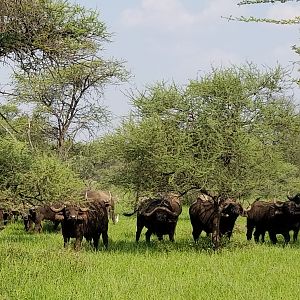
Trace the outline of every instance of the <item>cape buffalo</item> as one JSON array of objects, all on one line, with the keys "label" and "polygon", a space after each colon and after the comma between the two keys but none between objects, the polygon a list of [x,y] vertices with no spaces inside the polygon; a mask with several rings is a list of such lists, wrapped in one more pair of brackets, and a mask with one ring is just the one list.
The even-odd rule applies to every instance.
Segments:
[{"label": "cape buffalo", "polygon": [[34,221],[33,221],[29,211],[27,212],[25,212],[21,214],[21,215],[23,222],[25,230],[26,231],[31,231],[33,228]]},{"label": "cape buffalo", "polygon": [[[39,206],[30,208],[28,216],[25,216],[25,220],[23,217],[25,228],[28,231],[32,229],[32,224],[36,224],[34,226],[34,232],[40,233],[42,230],[42,221],[44,220],[48,220],[53,222],[54,224],[54,230],[58,230],[57,229],[59,225],[60,221],[55,218],[55,212],[53,212],[50,206],[51,205],[46,205],[42,206]],[[57,208],[62,206],[62,203],[56,203],[52,205],[53,207]]]},{"label": "cape buffalo", "polygon": [[108,246],[108,218],[107,209],[108,203],[100,199],[95,199],[85,203],[87,207],[83,208],[76,204],[71,204],[65,205],[59,208],[51,207],[51,208],[56,214],[56,219],[62,221],[62,233],[64,241],[64,247],[67,247],[70,238],[75,238],[75,244],[74,246],[75,250],[80,249],[83,237],[85,237],[87,241],[93,241],[94,246],[97,251],[98,247],[99,241],[101,233],[105,248],[109,247]]},{"label": "cape buffalo", "polygon": [[137,212],[137,219],[136,242],[139,241],[141,232],[144,226],[148,229],[145,235],[146,237],[146,242],[149,243],[151,235],[153,234],[157,235],[158,239],[162,240],[164,235],[168,234],[170,241],[174,241],[175,228],[177,224],[178,218],[182,211],[181,203],[178,195],[169,193],[169,194],[162,195],[157,198],[147,198],[142,200],[139,204],[137,208],[131,213],[125,213],[124,216],[130,216]]},{"label": "cape buffalo", "polygon": [[2,222],[2,227],[6,226],[10,220],[11,220],[13,216],[11,210],[7,208],[0,208],[0,227]]},{"label": "cape buffalo", "polygon": [[118,222],[118,218],[115,213],[115,207],[117,200],[115,197],[113,197],[110,191],[95,191],[87,190],[83,193],[85,194],[85,198],[86,200],[101,199],[107,203],[108,204],[107,209],[109,217],[112,221],[114,225],[115,224]]},{"label": "cape buffalo", "polygon": [[[213,233],[213,223],[215,218],[217,218],[217,213],[215,209],[214,201],[210,198],[203,199],[203,197],[199,197],[190,207],[189,212],[191,224],[193,229],[192,234],[195,242],[197,242],[202,231],[204,231],[208,234]],[[219,208],[221,214],[219,226],[219,230],[220,236],[226,236],[230,239],[232,235],[233,227],[234,229],[235,222],[238,216],[244,216],[244,211],[241,205],[232,199],[227,199],[223,201]]]},{"label": "cape buffalo", "polygon": [[247,240],[251,240],[253,231],[255,228],[254,234],[254,238],[255,242],[259,242],[260,235],[263,243],[265,240],[265,233],[268,232],[270,239],[273,244],[277,244],[277,239],[276,234],[282,234],[287,244],[290,240],[290,236],[289,231],[294,229],[294,241],[298,233],[298,231],[295,233],[296,228],[299,223],[299,219],[298,206],[295,202],[291,201],[284,201],[286,202],[278,201],[269,202],[257,200],[246,210],[247,218]]},{"label": "cape buffalo", "polygon": [[[294,234],[293,235],[293,240],[295,241],[297,240],[300,227],[300,222],[299,218],[295,218],[297,219],[293,227]],[[299,211],[300,205],[300,193],[297,193],[296,195],[292,197],[288,195],[287,197],[290,201],[294,201],[293,202],[298,205],[296,205],[296,206]],[[297,215],[299,214],[297,211]]]}]

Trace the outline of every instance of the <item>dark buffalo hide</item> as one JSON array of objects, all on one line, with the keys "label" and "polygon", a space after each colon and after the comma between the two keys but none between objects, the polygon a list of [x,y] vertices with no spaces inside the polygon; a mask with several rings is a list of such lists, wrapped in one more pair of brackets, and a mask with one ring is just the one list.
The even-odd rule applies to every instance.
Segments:
[{"label": "dark buffalo hide", "polygon": [[32,226],[34,223],[34,232],[39,233],[42,231],[42,221],[47,220],[52,221],[54,224],[54,230],[58,230],[57,229],[59,225],[60,221],[56,219],[55,214],[51,208],[51,206],[55,208],[58,208],[62,206],[62,203],[56,203],[52,205],[47,205],[31,207],[29,210],[27,217],[26,214],[23,216],[24,226],[25,226],[25,230],[29,231],[32,230]]},{"label": "dark buffalo hide", "polygon": [[137,215],[136,242],[138,242],[143,228],[146,227],[147,231],[145,235],[146,237],[146,242],[149,243],[151,235],[153,234],[157,235],[158,239],[161,240],[163,239],[163,235],[168,235],[170,240],[170,241],[174,242],[175,229],[177,224],[178,218],[182,211],[180,199],[178,195],[171,193],[167,193],[158,196],[157,198],[145,198],[141,200],[137,208],[133,213],[123,214],[127,216],[133,215],[136,211]]},{"label": "dark buffalo hide", "polygon": [[205,197],[206,199],[202,197],[198,197],[198,199],[190,206],[189,211],[190,219],[192,227],[192,234],[195,242],[197,242],[202,231],[204,231],[208,234],[212,233],[213,229],[213,225],[220,212],[220,217],[219,230],[220,236],[226,236],[229,238],[231,238],[234,226],[237,218],[244,215],[244,211],[241,205],[232,199],[227,199],[221,203],[217,204],[209,197]]},{"label": "dark buffalo hide", "polygon": [[75,244],[74,248],[77,250],[80,249],[83,237],[85,237],[87,241],[93,241],[95,249],[98,249],[99,240],[102,233],[103,244],[107,249],[108,245],[108,222],[107,203],[100,199],[95,199],[84,204],[87,206],[84,209],[77,204],[71,204],[65,205],[57,209],[53,207],[51,207],[56,214],[56,219],[62,221],[62,233],[64,241],[64,248],[69,244],[70,238],[75,238]]},{"label": "dark buffalo hide", "polygon": [[113,224],[116,224],[118,220],[118,219],[115,213],[115,207],[117,202],[117,198],[113,196],[111,192],[109,191],[103,191],[99,190],[95,191],[89,190],[85,190],[84,193],[85,198],[87,201],[96,199],[100,199],[105,202],[107,203],[107,209],[109,217],[112,220]]},{"label": "dark buffalo hide", "polygon": [[253,231],[254,229],[254,240],[259,243],[260,236],[263,243],[265,240],[265,233],[268,231],[271,242],[275,244],[277,243],[277,239],[276,235],[279,234],[283,235],[286,244],[290,241],[290,236],[289,231],[294,230],[294,240],[296,240],[298,234],[299,228],[299,210],[298,206],[295,202],[291,201],[277,201],[269,202],[265,201],[257,200],[246,210],[247,218],[247,239],[251,240]]}]

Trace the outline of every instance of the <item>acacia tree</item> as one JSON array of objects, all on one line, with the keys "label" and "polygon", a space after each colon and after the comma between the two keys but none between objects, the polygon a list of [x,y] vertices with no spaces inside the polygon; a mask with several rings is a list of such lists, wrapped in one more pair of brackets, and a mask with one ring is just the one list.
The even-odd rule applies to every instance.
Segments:
[{"label": "acacia tree", "polygon": [[70,5],[68,1],[52,0],[16,1],[5,1],[1,4],[3,9],[0,25],[0,58],[13,60],[16,64],[14,76],[14,89],[10,96],[20,104],[30,104],[34,112],[44,118],[52,128],[47,128],[50,140],[56,140],[57,150],[61,158],[66,158],[74,139],[79,132],[86,131],[91,134],[97,130],[98,126],[107,123],[109,115],[101,101],[101,97],[105,86],[126,80],[128,76],[122,62],[114,59],[105,59],[100,56],[104,43],[109,42],[110,35],[107,31],[104,23],[100,21],[98,12],[87,10],[78,5]]},{"label": "acacia tree", "polygon": [[90,50],[95,51],[95,41],[102,42],[106,42],[110,35],[107,31],[104,23],[99,21],[99,14],[95,11],[86,9],[79,5],[70,4],[68,1],[56,0],[2,0],[0,4],[0,59],[4,62],[12,61],[25,71],[35,70],[42,67],[42,66],[55,63],[57,59],[76,59],[85,57]]},{"label": "acacia tree", "polygon": [[94,58],[90,61],[73,62],[66,66],[62,66],[51,67],[42,72],[32,73],[30,75],[18,74],[15,76],[16,82],[14,92],[14,99],[21,103],[25,103],[32,104],[36,113],[44,117],[48,122],[52,128],[48,133],[49,137],[57,143],[57,149],[61,158],[66,158],[70,147],[71,147],[76,136],[84,131],[93,136],[98,127],[108,122],[108,112],[101,101],[101,97],[105,86],[109,83],[114,83],[118,80],[126,80],[127,73],[120,62],[116,61],[106,61],[99,58]]},{"label": "acacia tree", "polygon": [[[225,198],[247,196],[256,194],[265,195],[280,195],[296,182],[291,179],[296,176],[297,167],[285,159],[281,146],[285,141],[277,142],[282,130],[299,133],[299,119],[292,101],[284,95],[285,87],[282,71],[279,67],[273,70],[261,71],[251,64],[243,67],[234,67],[227,69],[215,69],[209,74],[198,80],[191,81],[186,88],[180,88],[175,85],[158,84],[146,91],[133,96],[132,101],[136,109],[129,121],[124,123],[118,131],[106,140],[107,159],[115,160],[113,176],[115,183],[143,192],[176,191],[181,193],[196,188],[213,196],[218,214],[220,217],[220,204]],[[218,221],[214,230],[213,241],[215,248],[219,246]]]}]

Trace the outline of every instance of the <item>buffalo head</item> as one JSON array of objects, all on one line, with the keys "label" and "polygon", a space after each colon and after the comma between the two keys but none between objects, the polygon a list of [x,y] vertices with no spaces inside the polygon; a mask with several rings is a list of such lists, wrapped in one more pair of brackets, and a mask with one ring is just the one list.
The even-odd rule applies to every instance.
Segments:
[{"label": "buffalo head", "polygon": [[236,202],[234,199],[230,199],[225,200],[223,204],[223,207],[221,211],[222,212],[222,216],[226,216],[225,217],[236,215],[237,216],[246,216],[246,210],[244,210],[241,204]]},{"label": "buffalo head", "polygon": [[275,215],[281,215],[283,214],[288,215],[292,215],[299,214],[300,212],[300,204],[297,204],[293,201],[287,201],[281,202],[283,201],[276,201],[278,202],[274,202],[275,210]]},{"label": "buffalo head", "polygon": [[87,208],[83,208],[77,205],[68,204],[60,207],[61,208],[50,207],[52,211],[56,213],[55,216],[55,220],[61,221],[64,220],[69,222],[82,221],[87,219],[87,213],[89,209]]}]

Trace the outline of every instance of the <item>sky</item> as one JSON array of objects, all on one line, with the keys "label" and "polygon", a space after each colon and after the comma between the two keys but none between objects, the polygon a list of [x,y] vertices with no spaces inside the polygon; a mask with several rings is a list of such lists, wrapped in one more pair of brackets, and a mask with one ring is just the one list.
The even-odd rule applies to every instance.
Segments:
[{"label": "sky", "polygon": [[125,66],[131,73],[132,77],[128,83],[106,89],[104,97],[104,104],[108,106],[114,116],[114,124],[118,123],[123,116],[127,115],[130,109],[129,99],[125,96],[129,90],[140,90],[159,81],[174,82],[180,85],[185,85],[189,81],[209,72],[212,66],[217,67],[243,64],[247,62],[253,62],[259,66],[272,67],[279,63],[285,67],[300,59],[291,49],[292,45],[299,44],[299,25],[287,26],[258,23],[246,23],[230,21],[223,17],[236,16],[253,16],[273,18],[287,18],[300,15],[300,2],[279,3],[275,4],[249,5],[238,6],[236,0],[107,0],[69,0],[87,8],[99,10],[100,18],[106,25],[109,32],[113,34],[111,43],[106,45],[104,55],[126,61]]},{"label": "sky", "polygon": [[187,84],[190,79],[194,79],[210,71],[211,67],[237,65],[252,62],[261,67],[272,67],[279,63],[284,66],[291,66],[299,57],[291,50],[292,45],[299,44],[299,25],[286,26],[270,24],[229,21],[223,17],[236,16],[253,16],[273,18],[287,18],[300,15],[300,4],[296,2],[256,5],[249,5],[237,6],[238,1],[232,0],[112,0],[108,1],[94,0],[78,0],[74,2],[89,8],[96,9],[100,12],[100,17],[105,23],[109,32],[113,33],[112,42],[106,46],[106,55],[126,61],[125,66],[131,73],[132,77],[128,83],[120,86],[107,88],[104,98],[104,103],[108,105],[117,119],[127,114],[130,109],[129,99],[125,95],[132,89],[143,90],[147,86],[159,81],[174,82],[181,85]]}]

